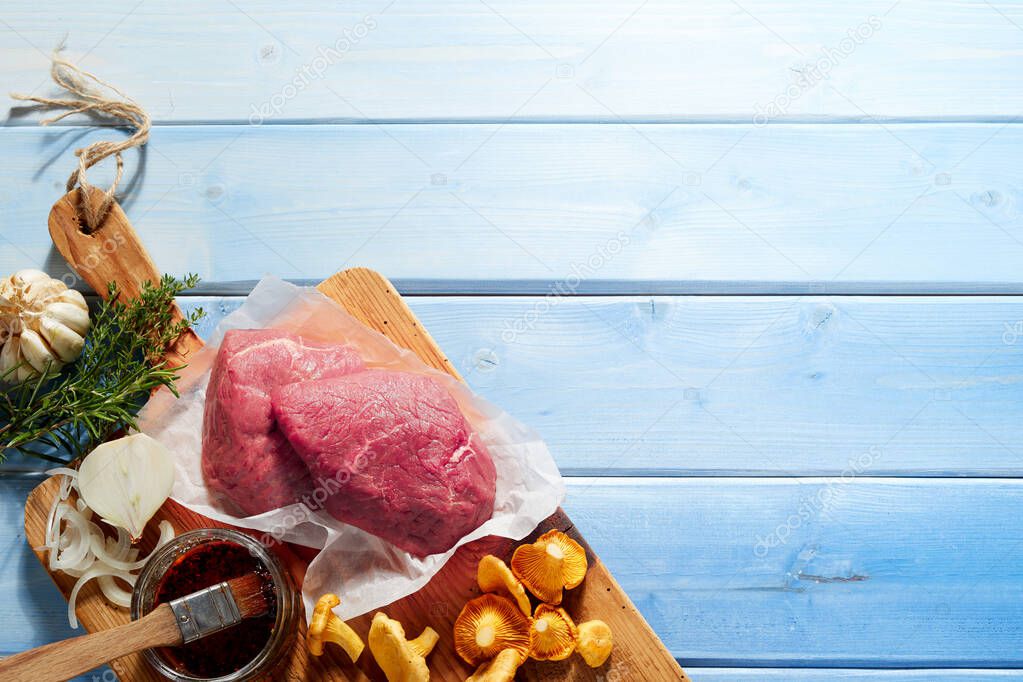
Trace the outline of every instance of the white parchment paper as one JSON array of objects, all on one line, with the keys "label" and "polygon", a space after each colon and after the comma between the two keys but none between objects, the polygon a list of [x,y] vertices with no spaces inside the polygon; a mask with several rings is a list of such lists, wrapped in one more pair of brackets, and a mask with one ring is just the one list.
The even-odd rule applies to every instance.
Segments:
[{"label": "white parchment paper", "polygon": [[[342,597],[339,613],[345,620],[379,608],[419,590],[444,566],[459,545],[490,535],[522,539],[561,505],[566,490],[549,450],[536,433],[475,394],[455,378],[426,366],[418,357],[360,323],[337,304],[314,289],[295,286],[269,276],[258,284],[243,305],[220,323],[205,349],[191,359],[178,384],[181,397],[177,400],[167,390],[154,395],[140,417],[141,430],[164,443],[175,455],[177,479],[171,496],[181,504],[209,518],[264,532],[264,540],[282,540],[322,550],[309,565],[302,589],[308,618],[319,595],[330,591]],[[432,375],[444,384],[491,453],[497,474],[494,516],[446,553],[419,559],[358,528],[341,523],[321,509],[317,498],[250,517],[238,518],[222,509],[204,483],[201,467],[202,424],[206,388],[217,349],[226,330],[279,327],[313,340],[344,342],[358,350],[369,368],[386,368]]]}]

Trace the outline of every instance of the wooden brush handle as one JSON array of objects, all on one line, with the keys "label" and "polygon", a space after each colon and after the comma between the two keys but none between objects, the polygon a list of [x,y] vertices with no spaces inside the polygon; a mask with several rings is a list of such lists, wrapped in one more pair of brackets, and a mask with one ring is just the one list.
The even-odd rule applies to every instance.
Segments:
[{"label": "wooden brush handle", "polygon": [[[49,215],[49,232],[56,248],[80,277],[100,296],[106,296],[109,283],[114,282],[128,299],[137,296],[144,282],[158,283],[161,276],[121,207],[115,200],[102,224],[90,233],[83,232],[78,212],[79,190],[75,189],[56,202]],[[188,356],[202,348],[202,341],[189,329],[172,346],[166,356],[171,367],[187,364]],[[93,192],[94,201],[102,201],[102,192]],[[175,307],[174,313],[177,320],[181,319],[180,311]]]},{"label": "wooden brush handle", "polygon": [[6,682],[60,682],[82,674],[114,659],[148,648],[181,644],[182,636],[169,605],[162,604],[142,619],[107,630],[50,644],[18,654],[0,660],[0,678]]}]

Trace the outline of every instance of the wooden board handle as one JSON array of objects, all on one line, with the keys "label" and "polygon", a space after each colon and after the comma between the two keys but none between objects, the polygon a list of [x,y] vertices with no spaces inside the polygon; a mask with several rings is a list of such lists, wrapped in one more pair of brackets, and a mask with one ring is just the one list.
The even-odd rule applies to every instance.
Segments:
[{"label": "wooden board handle", "polygon": [[[137,296],[144,282],[158,282],[161,276],[142,244],[120,205],[115,201],[103,223],[91,233],[83,232],[78,210],[79,190],[74,189],[55,203],[49,217],[49,231],[55,247],[79,276],[101,296],[106,296],[109,283],[116,283],[120,292],[129,299]],[[202,348],[202,342],[194,332],[190,330],[181,335],[168,351],[167,359],[170,366],[187,365],[187,358]],[[177,319],[182,319],[181,311],[175,306],[174,313]],[[100,192],[94,192],[94,201],[103,199]]]},{"label": "wooden board handle", "polygon": [[0,660],[0,679],[10,682],[60,682],[82,674],[114,659],[143,649],[180,644],[183,639],[169,605],[162,604],[140,620],[103,631],[46,645]]}]

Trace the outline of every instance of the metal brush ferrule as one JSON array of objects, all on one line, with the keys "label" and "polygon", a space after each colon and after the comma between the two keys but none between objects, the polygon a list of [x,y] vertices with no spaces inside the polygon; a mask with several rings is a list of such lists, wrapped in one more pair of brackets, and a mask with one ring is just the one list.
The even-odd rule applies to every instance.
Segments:
[{"label": "metal brush ferrule", "polygon": [[227,582],[222,582],[190,595],[172,601],[168,604],[175,616],[177,624],[183,636],[183,643],[188,643],[227,628],[240,622],[242,617],[230,588]]}]

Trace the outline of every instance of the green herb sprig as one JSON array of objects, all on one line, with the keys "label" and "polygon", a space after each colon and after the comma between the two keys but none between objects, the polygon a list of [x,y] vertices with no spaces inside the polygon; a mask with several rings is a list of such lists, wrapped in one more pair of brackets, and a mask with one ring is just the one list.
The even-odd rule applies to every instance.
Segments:
[{"label": "green herb sprig", "polygon": [[145,283],[136,298],[123,302],[115,284],[109,285],[108,298],[100,304],[80,359],[60,373],[48,372],[4,389],[0,402],[0,463],[9,453],[18,452],[65,465],[83,456],[120,429],[137,428],[136,415],[154,389],[166,387],[177,395],[175,385],[180,367],[168,367],[164,357],[169,346],[186,330],[205,316],[201,307],[182,319],[174,320],[173,303],[178,294],[197,285],[200,278],[191,274],[181,280],[165,275],[158,284]]}]

